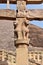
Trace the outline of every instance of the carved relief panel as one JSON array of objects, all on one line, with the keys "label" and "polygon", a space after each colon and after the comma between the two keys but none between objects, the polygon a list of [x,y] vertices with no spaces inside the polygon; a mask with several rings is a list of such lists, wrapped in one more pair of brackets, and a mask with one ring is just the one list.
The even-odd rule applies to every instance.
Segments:
[{"label": "carved relief panel", "polygon": [[26,11],[25,13],[26,9],[26,1],[17,1],[17,17],[26,17]]}]

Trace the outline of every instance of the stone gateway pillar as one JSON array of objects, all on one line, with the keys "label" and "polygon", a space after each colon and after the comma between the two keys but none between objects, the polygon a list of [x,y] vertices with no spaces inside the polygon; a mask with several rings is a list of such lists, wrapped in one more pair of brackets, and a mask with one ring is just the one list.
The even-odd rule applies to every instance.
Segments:
[{"label": "stone gateway pillar", "polygon": [[26,21],[25,23],[26,19],[24,18],[17,18],[17,24],[18,24],[15,30],[17,32],[18,36],[18,38],[16,40],[16,45],[15,43],[16,49],[16,65],[28,65],[28,50],[29,42],[30,38],[29,40],[28,37],[29,31],[27,26],[28,26]]},{"label": "stone gateway pillar", "polygon": [[[15,31],[17,33],[17,37],[15,45],[16,47],[16,65],[28,65],[28,51],[29,41],[30,39],[28,37],[29,32],[28,25],[27,21],[28,21],[24,15],[23,17],[22,13],[24,13],[25,16],[26,4],[26,1],[17,1],[17,15],[15,23],[16,23],[15,26],[16,24]],[[20,15],[21,12],[21,17],[17,17]]]}]

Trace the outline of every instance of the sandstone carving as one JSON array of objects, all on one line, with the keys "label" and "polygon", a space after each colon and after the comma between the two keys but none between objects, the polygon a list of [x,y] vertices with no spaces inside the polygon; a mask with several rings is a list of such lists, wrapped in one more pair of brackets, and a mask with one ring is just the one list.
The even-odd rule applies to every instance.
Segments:
[{"label": "sandstone carving", "polygon": [[26,1],[17,1],[17,10],[21,11],[25,11],[26,7]]},{"label": "sandstone carving", "polygon": [[[14,28],[14,30],[11,29],[12,27],[9,26],[10,23],[9,22],[7,26],[7,24],[3,25],[3,27],[1,28],[2,25],[0,27],[1,30],[2,29],[0,32],[1,36],[0,38],[1,42],[0,41],[1,46],[0,47],[3,46],[2,44],[4,41],[4,49],[8,48],[6,49],[14,51],[14,47],[14,43],[15,43],[16,51],[16,65],[28,65],[29,64],[30,65],[30,63],[28,63],[28,61],[32,63],[33,65],[37,65],[35,64],[39,65],[40,63],[35,61],[35,55],[34,55],[32,51],[32,53],[34,56],[33,58],[31,55],[31,53],[29,58],[28,60],[28,53],[29,55],[28,50],[29,48],[28,47],[30,42],[30,46],[32,49],[31,43],[33,46],[33,43],[35,47],[36,39],[37,38],[39,40],[37,35],[36,34],[34,38],[33,33],[32,34],[32,38],[30,34],[29,34],[31,30],[29,30],[29,21],[32,20],[43,20],[43,10],[39,9],[41,10],[37,9],[39,10],[33,10],[35,9],[31,10],[26,9],[26,5],[30,3],[30,4],[34,4],[32,3],[37,4],[38,4],[43,2],[42,0],[0,0],[0,3],[6,3],[7,7],[8,8],[4,10],[0,10],[0,20],[1,18],[4,19],[2,18],[9,20],[9,19],[14,21],[12,21],[12,22],[10,21],[11,23],[12,25],[12,23],[13,22]],[[1,54],[0,58],[3,62],[4,60],[7,61],[8,65],[14,65],[15,61],[14,53],[13,55],[11,51],[11,54],[10,52],[0,51],[0,56]],[[17,6],[16,12],[15,10],[10,10],[9,7],[10,9],[9,4],[12,4],[10,3],[18,5]],[[9,43],[9,47],[8,45],[6,46],[5,47],[6,43]],[[41,42],[41,37],[43,37],[43,36],[40,35],[40,40]],[[41,56],[38,56],[38,61],[40,61],[39,57]],[[7,31],[6,33],[3,29],[3,28]],[[11,33],[12,35],[11,36],[12,37],[9,37],[10,35]],[[10,34],[9,32],[9,30],[11,32]],[[14,35],[12,34],[13,33],[14,31]],[[42,56],[41,59],[43,60]],[[1,32],[2,30],[3,34]],[[5,38],[6,38],[8,39],[6,40]],[[33,42],[30,41],[31,39],[32,41]],[[2,24],[3,22],[0,23]],[[6,36],[4,37],[2,36]],[[39,52],[38,54],[40,54]],[[42,64],[43,65],[43,61]],[[10,30],[9,29],[10,27]],[[34,32],[35,34],[35,31]],[[11,42],[13,42],[13,43],[12,43]],[[13,47],[12,45],[13,44]]]},{"label": "sandstone carving", "polygon": [[[15,10],[7,9],[4,9],[0,10],[0,18],[6,18],[8,21],[8,19],[13,20],[15,20],[16,17],[20,18],[19,17],[21,18],[22,16],[24,18],[25,17],[29,20],[35,20],[33,19],[39,20],[43,20],[43,9],[34,9],[30,10],[30,9],[26,11],[22,11],[24,12],[20,11],[16,12]],[[17,14],[17,15],[16,16],[16,14]]]},{"label": "sandstone carving", "polygon": [[27,33],[29,33],[28,26],[28,24],[25,18],[18,18],[16,22],[16,26],[15,30],[18,34],[18,39],[27,39],[28,37]]}]

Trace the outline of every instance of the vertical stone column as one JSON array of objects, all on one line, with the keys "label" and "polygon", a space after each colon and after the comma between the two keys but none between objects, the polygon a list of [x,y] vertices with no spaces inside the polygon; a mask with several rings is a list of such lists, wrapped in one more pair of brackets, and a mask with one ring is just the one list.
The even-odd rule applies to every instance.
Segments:
[{"label": "vertical stone column", "polygon": [[16,65],[28,65],[28,50],[27,45],[19,45],[17,49],[16,50],[17,53],[15,54],[17,54],[16,59]]},{"label": "vertical stone column", "polygon": [[[27,28],[28,25],[26,17],[25,18],[22,14],[22,16],[19,17],[18,15],[16,18],[16,22],[17,22],[15,30],[17,32],[18,38],[17,37],[15,45],[16,47],[16,65],[28,65],[28,52],[29,40],[31,39],[28,39],[28,35],[29,31],[28,26]],[[22,1],[22,0],[21,1],[17,0],[17,13],[22,12],[20,13],[24,13],[26,9],[26,1]]]},{"label": "vertical stone column", "polygon": [[29,39],[28,40],[27,36],[23,36],[26,34],[24,33],[27,33],[28,28],[25,28],[23,23],[24,23],[25,20],[26,22],[25,18],[17,18],[18,22],[18,26],[17,26],[16,30],[18,34],[18,39],[16,41],[16,45],[15,43],[16,47],[16,65],[28,65],[28,51]]}]

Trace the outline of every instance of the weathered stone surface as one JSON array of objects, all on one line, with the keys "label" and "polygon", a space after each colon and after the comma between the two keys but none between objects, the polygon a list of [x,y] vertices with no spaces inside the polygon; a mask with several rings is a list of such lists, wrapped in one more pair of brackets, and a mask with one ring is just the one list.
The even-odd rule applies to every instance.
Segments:
[{"label": "weathered stone surface", "polygon": [[5,20],[0,20],[0,49],[12,50],[13,52],[14,48],[14,32],[13,21]]},{"label": "weathered stone surface", "polygon": [[43,53],[43,47],[35,47],[31,45],[32,46],[29,45],[28,51],[35,51],[33,52],[37,51],[39,52],[42,51]]},{"label": "weathered stone surface", "polygon": [[17,18],[15,24],[16,22],[16,26],[15,30],[18,34],[18,39],[28,39],[27,34],[29,32],[28,27],[28,20],[25,19],[27,18]]},{"label": "weathered stone surface", "polygon": [[7,65],[9,64],[5,61],[0,61],[0,65]]},{"label": "weathered stone surface", "polygon": [[43,29],[31,24],[29,26],[29,31],[30,29],[29,33],[30,43],[32,46],[39,47],[43,47]]},{"label": "weathered stone surface", "polygon": [[17,10],[21,11],[25,11],[26,7],[26,1],[17,1]]},{"label": "weathered stone surface", "polygon": [[[16,65],[28,65],[28,47],[27,49],[28,46],[26,45],[30,45],[26,43],[29,43],[28,40],[29,42],[28,37],[27,35],[29,31],[28,30],[26,19],[22,18],[20,18],[18,19],[16,20],[18,21],[16,30],[18,35],[18,39],[16,41],[16,55],[17,53],[16,58]],[[25,11],[26,9],[26,1],[17,1],[17,10],[20,11]],[[25,40],[24,41],[24,39],[25,39]],[[24,47],[24,48],[23,49],[23,47]],[[19,59],[21,60],[18,60]]]},{"label": "weathered stone surface", "polygon": [[43,20],[43,9],[30,9],[32,10],[28,9],[30,10],[25,11],[27,10],[23,11],[18,11],[17,16],[18,17],[27,17],[27,19],[32,20],[36,19],[37,20]]},{"label": "weathered stone surface", "polygon": [[[42,3],[43,0],[27,0],[27,4],[37,4]],[[15,4],[16,4],[16,0],[10,0],[10,3]],[[0,3],[7,3],[7,0],[0,0]]]},{"label": "weathered stone surface", "polygon": [[26,12],[24,11],[18,11],[17,13],[17,17],[21,17],[19,18],[23,17],[26,17]]},{"label": "weathered stone surface", "polygon": [[27,0],[27,4],[35,4],[42,3],[42,0]]},{"label": "weathered stone surface", "polygon": [[40,20],[42,19],[43,21],[43,9],[39,10],[41,9],[30,9],[32,10],[28,10],[26,15],[28,16],[26,16],[29,20],[29,18],[35,20],[33,19]]},{"label": "weathered stone surface", "polygon": [[9,19],[13,18],[16,18],[16,11],[14,10],[7,9],[3,9],[1,10],[0,11],[0,17],[3,17],[1,18],[6,17],[4,18],[8,19],[11,18]]},{"label": "weathered stone surface", "polygon": [[[28,65],[28,50],[27,45],[19,45],[16,50],[16,55],[17,53],[16,58],[16,65]],[[19,59],[19,60],[18,61],[18,59]]]},{"label": "weathered stone surface", "polygon": [[[24,12],[24,11],[19,11],[16,13],[16,11],[15,10],[11,10],[9,9],[7,10],[6,8],[5,10],[0,10],[0,20],[1,18],[4,18],[4,19],[10,19],[11,20],[11,19],[14,20],[16,17],[20,17],[21,18],[21,17],[27,17],[27,19],[29,19],[29,20],[34,20],[35,18],[36,20],[43,20],[43,9],[32,9],[32,10],[29,10]],[[17,14],[17,15],[16,15]]]},{"label": "weathered stone surface", "polygon": [[43,29],[38,27],[34,25],[31,25],[30,23],[29,27],[30,33],[30,37],[29,35],[30,39],[30,44],[36,47],[43,47]]}]

